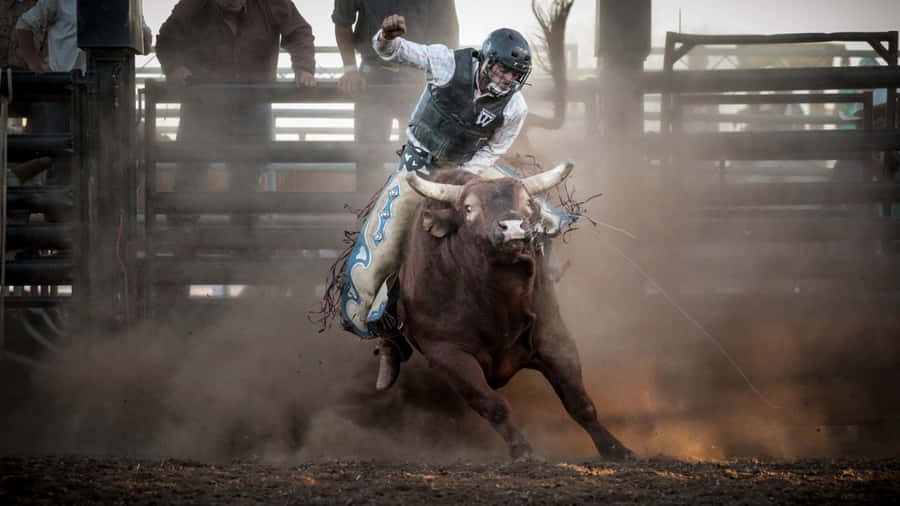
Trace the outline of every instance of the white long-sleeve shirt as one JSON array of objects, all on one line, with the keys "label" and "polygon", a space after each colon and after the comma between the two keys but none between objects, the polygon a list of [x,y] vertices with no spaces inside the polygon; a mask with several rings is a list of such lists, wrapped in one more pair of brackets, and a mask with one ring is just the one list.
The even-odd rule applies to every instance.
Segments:
[{"label": "white long-sleeve shirt", "polygon": [[[426,82],[439,87],[447,85],[451,80],[455,71],[455,56],[452,50],[441,44],[427,45],[415,43],[399,37],[389,41],[381,39],[381,29],[373,38],[373,48],[383,60],[409,64],[426,72]],[[520,132],[528,112],[527,105],[521,93],[515,92],[503,110],[504,121],[485,146],[479,149],[469,161],[459,166],[463,169],[478,174],[485,168],[493,165],[510,148]],[[408,128],[406,132],[408,141],[418,148],[425,149],[413,135]],[[476,89],[474,99],[478,99],[486,94]],[[478,60],[472,60],[473,69],[477,74]]]},{"label": "white long-sleeve shirt", "polygon": [[42,26],[46,26],[49,51],[49,65],[51,70],[57,72],[67,72],[77,68],[84,71],[86,67],[86,59],[83,51],[78,47],[77,38],[77,0],[40,0],[19,18],[15,29],[22,29],[37,33]]}]

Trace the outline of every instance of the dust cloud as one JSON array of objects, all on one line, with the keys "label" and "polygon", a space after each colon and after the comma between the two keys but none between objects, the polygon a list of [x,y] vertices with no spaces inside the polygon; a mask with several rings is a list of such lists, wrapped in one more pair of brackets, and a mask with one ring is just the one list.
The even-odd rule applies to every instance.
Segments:
[{"label": "dust cloud", "polygon": [[[581,222],[578,230],[556,241],[556,250],[567,269],[557,288],[564,315],[580,350],[586,386],[604,423],[639,455],[711,460],[742,456],[789,458],[859,454],[871,456],[894,454],[900,446],[892,420],[884,416],[896,402],[897,316],[851,299],[834,306],[799,302],[748,305],[718,301],[693,302],[675,298],[715,339],[710,339],[664,299],[642,274],[615,252],[617,247],[662,284],[673,273],[688,279],[704,274],[705,266],[685,272],[667,261],[668,251],[646,251],[660,234],[658,194],[645,191],[638,180],[625,187],[622,174],[639,172],[621,165],[575,130],[560,131],[531,138],[546,163],[571,158],[578,164],[570,185],[581,198],[601,191],[605,195],[588,206],[591,216],[635,232],[637,239]],[[10,370],[5,413],[0,422],[0,454],[106,454],[222,461],[239,458],[279,462],[340,458],[400,460],[504,460],[506,451],[503,441],[429,369],[418,353],[403,366],[399,382],[386,394],[373,391],[377,362],[372,345],[334,328],[320,334],[306,316],[318,304],[312,287],[325,281],[323,272],[296,278],[292,296],[249,288],[235,305],[157,318],[125,336],[78,335],[59,354],[47,353],[39,370]],[[548,383],[535,372],[523,371],[502,391],[513,407],[513,417],[538,452],[554,460],[595,456],[588,436],[567,416]],[[719,343],[761,393],[757,395],[718,349]],[[726,252],[739,254],[744,246],[726,244]]]}]

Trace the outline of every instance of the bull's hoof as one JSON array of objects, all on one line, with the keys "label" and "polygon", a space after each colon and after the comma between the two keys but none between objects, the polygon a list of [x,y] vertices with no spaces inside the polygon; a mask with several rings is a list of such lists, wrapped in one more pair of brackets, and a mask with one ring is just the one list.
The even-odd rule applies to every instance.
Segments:
[{"label": "bull's hoof", "polygon": [[509,446],[509,452],[510,456],[513,461],[530,461],[536,459],[540,459],[540,457],[535,454],[531,446],[527,442],[523,443],[513,444]]},{"label": "bull's hoof", "polygon": [[534,452],[530,452],[511,459],[514,464],[542,464],[546,463],[546,459],[540,455]]},{"label": "bull's hoof", "polygon": [[390,388],[396,381],[399,375],[400,361],[397,350],[390,346],[379,346],[379,369],[376,381],[376,391],[384,391]]},{"label": "bull's hoof", "polygon": [[602,449],[598,449],[601,456],[612,460],[629,461],[638,460],[638,455],[620,443],[615,443],[609,445]]}]

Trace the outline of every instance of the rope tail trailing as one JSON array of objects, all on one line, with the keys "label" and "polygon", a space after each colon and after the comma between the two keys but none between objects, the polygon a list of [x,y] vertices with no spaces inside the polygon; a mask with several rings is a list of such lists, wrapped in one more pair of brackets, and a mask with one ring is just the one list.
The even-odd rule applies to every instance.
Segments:
[{"label": "rope tail trailing", "polygon": [[369,213],[389,181],[385,182],[372,196],[367,204],[361,209],[354,209],[348,205],[344,206],[345,210],[355,215],[357,219],[357,227],[353,230],[347,230],[343,232],[344,236],[342,240],[343,248],[329,269],[326,279],[325,287],[321,302],[318,310],[310,311],[307,316],[309,320],[319,326],[318,332],[323,332],[329,328],[335,319],[340,317],[342,291],[345,280],[345,269],[346,263],[353,250],[360,228],[361,222]]},{"label": "rope tail trailing", "polygon": [[[669,294],[659,283],[636,262],[629,257],[619,248],[605,239],[602,244],[624,260],[661,294],[668,303],[677,310],[680,315],[697,328],[737,372],[751,391],[768,407],[772,409],[780,409],[780,407],[767,398],[755,385],[736,361],[717,338],[710,333],[700,322],[693,317],[680,305]],[[633,238],[634,236],[623,230],[609,226],[613,229],[617,230]],[[595,228],[595,233],[600,234],[599,230]]]}]

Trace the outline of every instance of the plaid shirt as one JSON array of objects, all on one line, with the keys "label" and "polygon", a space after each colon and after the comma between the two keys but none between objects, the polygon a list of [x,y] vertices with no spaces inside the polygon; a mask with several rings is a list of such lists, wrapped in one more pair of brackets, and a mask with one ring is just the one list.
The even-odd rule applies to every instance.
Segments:
[{"label": "plaid shirt", "polygon": [[[409,64],[426,72],[426,82],[440,87],[449,83],[455,71],[455,63],[454,52],[442,44],[424,45],[412,42],[399,37],[389,41],[380,38],[382,32],[380,29],[373,38],[373,47],[383,60]],[[485,168],[491,166],[509,150],[520,132],[528,111],[526,103],[520,92],[515,92],[503,110],[504,120],[487,144],[477,151],[471,160],[459,166],[463,169],[478,174]],[[407,138],[415,147],[424,148],[407,128]],[[476,89],[473,100],[485,95]],[[478,60],[472,60],[473,70],[477,72]]]}]

